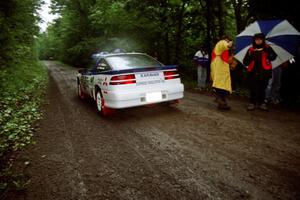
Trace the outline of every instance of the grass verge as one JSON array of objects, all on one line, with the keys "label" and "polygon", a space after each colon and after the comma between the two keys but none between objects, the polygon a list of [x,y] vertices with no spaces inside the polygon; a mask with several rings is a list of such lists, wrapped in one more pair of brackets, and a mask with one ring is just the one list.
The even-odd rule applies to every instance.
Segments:
[{"label": "grass verge", "polygon": [[14,67],[0,69],[0,107],[1,111],[0,116],[0,195],[11,183],[18,187],[18,181],[13,179],[13,175],[10,170],[12,163],[11,154],[15,151],[21,150],[23,148],[27,145],[32,143],[33,131],[33,125],[42,115],[40,108],[47,84],[48,78],[47,71],[44,65],[41,62],[28,61],[12,66]]}]

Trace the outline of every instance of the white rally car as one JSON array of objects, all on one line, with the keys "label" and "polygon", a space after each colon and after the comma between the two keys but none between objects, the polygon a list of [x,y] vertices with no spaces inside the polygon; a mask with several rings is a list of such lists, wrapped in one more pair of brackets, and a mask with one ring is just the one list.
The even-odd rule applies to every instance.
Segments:
[{"label": "white rally car", "polygon": [[180,79],[176,66],[165,66],[153,58],[145,54],[139,53],[121,53],[117,54],[108,54],[104,56],[92,67],[88,69],[81,69],[77,75],[78,95],[80,98],[91,97],[96,101],[98,112],[103,115],[107,115],[111,109],[119,109],[146,105],[163,102],[175,102],[183,97],[184,93],[184,87]]}]

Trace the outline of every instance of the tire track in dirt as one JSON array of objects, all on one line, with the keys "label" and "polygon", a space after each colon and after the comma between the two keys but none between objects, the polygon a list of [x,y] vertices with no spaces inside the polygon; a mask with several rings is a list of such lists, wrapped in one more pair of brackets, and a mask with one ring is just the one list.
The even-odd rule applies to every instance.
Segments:
[{"label": "tire track in dirt", "polygon": [[[160,114],[164,111],[166,115],[160,116],[153,120],[153,112],[147,113],[146,109],[141,108],[125,110],[121,114],[121,118],[114,118],[117,122],[112,124],[112,126],[119,125],[117,129],[127,134],[121,135],[126,142],[126,137],[131,133],[130,139],[136,139],[135,134],[139,134],[142,139],[134,142],[141,144],[148,144],[148,150],[142,154],[138,153],[142,158],[154,156],[162,157],[163,154],[169,162],[168,164],[155,161],[158,166],[165,166],[172,162],[172,169],[177,169],[178,172],[184,173],[186,177],[191,177],[195,176],[195,172],[187,166],[196,163],[191,160],[185,167],[181,164],[176,155],[180,152],[186,151],[185,156],[195,159],[198,155],[189,156],[196,152],[204,149],[197,146],[202,143],[214,144],[210,151],[215,151],[214,153],[210,152],[212,157],[216,157],[221,161],[213,163],[206,161],[206,165],[213,169],[218,166],[215,170],[223,174],[223,178],[219,179],[213,174],[208,173],[207,177],[214,175],[214,179],[203,180],[203,176],[197,181],[193,178],[195,186],[197,182],[207,183],[207,191],[211,189],[211,193],[207,195],[217,197],[218,189],[222,189],[222,194],[227,193],[231,195],[235,192],[237,196],[241,193],[244,197],[250,196],[241,188],[236,190],[243,181],[237,181],[231,171],[221,169],[235,164],[234,161],[238,156],[241,158],[248,154],[247,158],[253,161],[245,165],[241,164],[246,159],[239,159],[243,170],[239,170],[241,179],[250,173],[244,171],[247,169],[251,171],[250,166],[262,159],[260,152],[266,150],[272,154],[272,150],[279,150],[272,148],[261,149],[255,153],[255,146],[248,147],[249,143],[234,138],[242,136],[245,141],[250,140],[261,143],[263,148],[265,148],[266,138],[270,139],[270,136],[264,136],[270,133],[269,126],[261,124],[263,114],[257,113],[248,115],[244,110],[242,112],[234,110],[234,118],[231,113],[216,112],[210,113],[214,109],[214,105],[205,99],[195,98],[195,95],[188,94],[183,105],[179,110],[175,111],[163,108],[157,108]],[[162,131],[165,127],[161,124],[171,121],[180,124],[183,120],[182,127],[175,126],[172,130]],[[252,185],[246,184],[243,188],[254,188],[252,192],[260,196],[271,197],[265,192],[254,189],[257,182],[253,182]],[[181,131],[185,131],[189,137],[183,138],[174,138],[170,137],[170,133],[175,133]],[[133,151],[137,152],[141,151],[141,148],[136,148],[131,141],[127,140],[128,146],[133,147]],[[202,130],[203,134],[210,133],[209,137],[207,138],[196,133]],[[231,182],[238,182],[228,187],[228,177],[232,177]],[[182,141],[188,141],[195,146],[182,145]],[[205,120],[207,121],[202,128],[196,125]],[[277,136],[282,137],[279,134],[271,141],[269,147],[275,142],[276,143]],[[243,109],[243,105],[238,104],[237,108]],[[223,141],[216,145],[214,140]],[[266,165],[271,161],[270,159],[262,165]],[[227,161],[225,166],[219,163]],[[176,173],[170,174],[170,176],[176,177]],[[68,80],[68,73],[63,80]],[[173,149],[173,151],[166,151],[166,148]],[[233,127],[225,124],[236,124]],[[267,168],[263,172],[270,173]],[[197,188],[205,188],[203,184]],[[253,121],[251,125],[246,121]],[[165,148],[161,148],[161,144],[165,145]],[[220,123],[224,118],[226,122]],[[287,144],[291,147],[290,140]],[[173,115],[167,115],[172,111]],[[211,185],[217,185],[215,189]],[[168,143],[169,139],[174,142]],[[201,108],[203,111],[194,108]],[[72,89],[72,84],[68,86]],[[238,146],[234,143],[238,141]],[[245,130],[241,130],[242,126]],[[238,153],[234,151],[238,149]],[[276,158],[276,154],[272,157]],[[236,168],[240,168],[239,164]],[[257,134],[253,135],[254,131]],[[262,185],[267,186],[267,183]],[[273,162],[270,166],[274,165]],[[244,132],[241,136],[242,131]]]},{"label": "tire track in dirt", "polygon": [[[142,162],[143,162],[147,163],[147,167],[149,167],[152,174],[159,169],[156,168],[154,171],[153,166],[150,165],[148,160],[146,160],[144,155],[139,152],[141,150],[135,148],[135,145],[125,138],[130,134],[131,134],[133,139],[136,139],[136,133],[132,128],[130,131],[126,130],[128,128],[125,126],[120,126],[119,128],[113,127],[117,130],[123,134],[121,136],[124,142],[128,143],[128,147],[124,148],[125,149],[129,147],[141,158]],[[137,140],[135,141],[139,144],[147,144],[147,141],[141,141]],[[169,182],[173,179],[172,176],[165,177],[167,178],[165,179]],[[170,192],[169,191],[169,196],[172,197],[171,199],[177,198]],[[197,197],[197,195],[193,194],[189,199],[193,197],[194,198],[198,198],[202,196]],[[112,127],[117,125],[116,123],[112,123],[111,126]],[[174,186],[176,184],[176,180],[172,180]],[[57,70],[57,69],[52,71],[57,72],[61,71],[59,69]],[[165,172],[161,172],[161,170],[159,170],[160,172],[155,173],[157,174],[162,173],[162,174]],[[55,77],[59,77],[60,76],[59,74],[55,74]],[[163,153],[164,152],[159,152],[159,154]],[[106,123],[109,123],[109,121],[106,121]],[[149,151],[153,151],[153,147],[152,149]],[[68,102],[71,104],[72,104],[72,102]],[[108,130],[111,132],[112,132],[112,130]],[[126,134],[126,137],[123,136]],[[66,79],[67,78],[63,79],[66,80]],[[62,90],[64,88],[63,86]],[[98,117],[97,120],[99,120]],[[101,127],[102,129],[104,128],[102,127]],[[68,83],[63,83],[66,84]],[[61,85],[63,85],[62,83]],[[123,121],[122,119],[121,121]],[[141,139],[143,139],[142,137]]]}]

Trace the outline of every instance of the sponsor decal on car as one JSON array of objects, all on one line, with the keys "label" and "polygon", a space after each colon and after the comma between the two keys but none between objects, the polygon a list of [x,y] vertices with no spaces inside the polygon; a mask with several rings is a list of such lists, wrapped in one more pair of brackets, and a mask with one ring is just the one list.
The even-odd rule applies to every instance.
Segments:
[{"label": "sponsor decal on car", "polygon": [[143,78],[150,77],[160,76],[158,75],[160,75],[157,71],[156,73],[144,73],[139,75]]}]

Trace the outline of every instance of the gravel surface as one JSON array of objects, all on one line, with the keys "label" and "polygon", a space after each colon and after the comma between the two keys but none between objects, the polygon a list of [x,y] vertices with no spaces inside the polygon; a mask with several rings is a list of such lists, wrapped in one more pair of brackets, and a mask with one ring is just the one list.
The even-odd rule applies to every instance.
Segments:
[{"label": "gravel surface", "polygon": [[50,77],[46,102],[44,119],[39,122],[39,128],[36,133],[36,144],[21,152],[20,159],[30,161],[24,172],[30,178],[30,182],[25,191],[19,192],[8,192],[3,199],[53,200],[80,199],[188,199],[300,199],[300,113],[295,111],[287,111],[280,109],[273,109],[269,112],[258,111],[250,112],[245,111],[245,101],[232,98],[229,102],[232,107],[232,111],[226,112],[217,111],[212,96],[196,93],[186,92],[185,97],[177,107],[170,107],[166,105],[159,105],[126,109],[118,111],[112,116],[105,118],[100,117],[96,112],[95,103],[91,100],[80,101],[76,94],[76,69],[64,67],[54,62],[46,61]]}]

